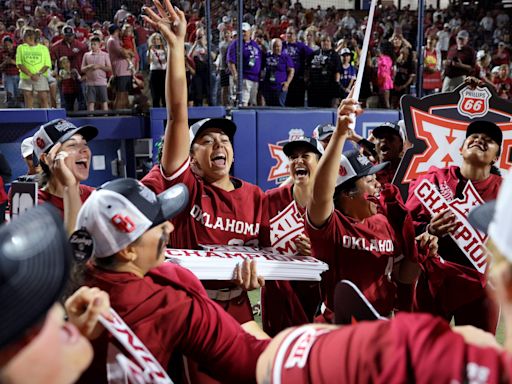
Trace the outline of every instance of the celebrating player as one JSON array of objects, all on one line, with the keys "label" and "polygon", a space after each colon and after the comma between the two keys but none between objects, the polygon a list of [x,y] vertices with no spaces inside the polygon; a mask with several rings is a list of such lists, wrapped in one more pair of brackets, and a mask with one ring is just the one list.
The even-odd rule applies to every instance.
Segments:
[{"label": "celebrating player", "polygon": [[[210,299],[196,277],[189,271],[173,263],[164,263],[164,251],[174,227],[169,221],[188,206],[188,190],[183,184],[176,185],[157,196],[135,179],[118,179],[105,184],[91,195],[81,208],[77,221],[77,228],[87,232],[87,237],[93,240],[95,246],[91,262],[86,265],[85,284],[98,287],[109,293],[112,306],[148,348],[163,367],[170,367],[170,374],[177,374],[179,369],[171,360],[174,352],[182,353],[200,364],[203,369],[216,378],[228,382],[250,383],[255,381],[255,369],[257,358],[267,344],[269,340],[258,340],[244,331],[238,323]],[[98,342],[95,346],[96,355],[93,364],[83,379],[83,383],[102,383],[106,380],[105,343]]]},{"label": "celebrating player", "polygon": [[[311,255],[311,245],[309,239],[304,233],[304,216],[306,207],[311,197],[313,180],[319,160],[324,151],[321,141],[312,138],[302,137],[284,144],[283,151],[289,160],[290,183],[267,191],[266,195],[269,212],[271,233],[271,243],[273,250],[279,253],[289,255]],[[319,284],[314,282],[269,281],[262,290],[263,328],[270,335],[274,335],[287,327],[312,322],[320,302]],[[280,228],[288,228],[285,234]]]},{"label": "celebrating player", "polygon": [[[268,221],[265,217],[268,211],[263,207],[264,194],[258,187],[241,180],[231,177],[229,173],[233,162],[233,149],[232,142],[236,129],[235,123],[227,119],[204,119],[188,128],[187,92],[184,57],[184,39],[186,31],[186,22],[183,12],[174,9],[167,0],[165,8],[156,0],[158,15],[148,8],[146,20],[163,35],[168,43],[169,51],[166,81],[166,104],[170,107],[168,121],[165,133],[161,163],[153,168],[142,181],[157,193],[181,182],[189,188],[191,198],[185,211],[174,219],[176,229],[171,235],[171,244],[178,248],[196,249],[201,245],[268,245]],[[242,288],[230,282],[205,282],[209,296],[226,310],[242,324],[246,323],[249,328],[260,329],[253,320],[252,310],[246,290],[260,287],[264,282],[253,273],[242,277]]]},{"label": "celebrating player", "polygon": [[[323,315],[328,322],[332,320],[333,299],[335,285],[343,278],[353,281],[379,313],[387,317],[396,306],[396,287],[395,280],[410,284],[415,280],[417,273],[417,252],[411,219],[405,208],[396,198],[397,190],[389,185],[382,191],[380,183],[375,179],[375,173],[384,168],[388,163],[373,166],[368,159],[357,151],[350,151],[344,154],[340,164],[340,154],[348,135],[350,119],[348,114],[358,112],[357,102],[350,98],[342,101],[338,110],[337,126],[321,160],[314,178],[313,193],[307,212],[307,233],[310,237],[314,256],[328,263],[331,268],[323,275],[322,286],[325,308]],[[423,242],[431,242],[427,235],[423,235]],[[376,198],[380,195],[381,202]]]},{"label": "celebrating player", "polygon": [[455,220],[455,216],[448,209],[432,216],[414,193],[418,184],[425,179],[431,182],[448,201],[463,197],[462,193],[466,185],[470,180],[478,194],[485,202],[496,197],[502,181],[501,176],[493,173],[493,164],[499,159],[503,134],[497,125],[488,121],[475,121],[467,126],[466,138],[461,149],[462,165],[442,168],[431,167],[426,175],[411,183],[409,190],[409,198],[406,204],[415,220],[417,233],[426,230],[439,238],[439,254],[441,258],[428,258],[422,262],[422,272],[416,289],[416,302],[417,310],[442,316],[449,320],[453,317],[457,325],[470,324],[490,332],[495,332],[498,319],[498,308],[491,296],[487,293],[485,276],[479,273],[453,240],[448,234],[455,232],[459,225]]},{"label": "celebrating player", "polygon": [[[451,328],[445,320],[425,314],[401,314],[389,321],[366,322],[340,328],[328,325],[310,325],[284,331],[274,339],[258,360],[257,373],[258,383],[271,383],[318,384],[339,382],[346,383],[358,382],[393,383],[500,383],[509,382],[512,375],[511,354],[512,339],[508,331],[505,342],[506,352],[501,349],[492,335],[470,326]],[[470,220],[481,230],[488,228],[489,237],[488,246],[494,257],[491,275],[508,329],[512,316],[512,302],[510,294],[512,287],[512,221],[510,216],[512,204],[512,176],[507,176],[494,207],[489,202],[470,213]]]}]

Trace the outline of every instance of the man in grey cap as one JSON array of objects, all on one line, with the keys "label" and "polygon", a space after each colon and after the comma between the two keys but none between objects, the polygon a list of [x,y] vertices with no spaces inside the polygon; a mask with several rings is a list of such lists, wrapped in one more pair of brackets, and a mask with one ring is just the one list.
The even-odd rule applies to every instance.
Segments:
[{"label": "man in grey cap", "polygon": [[465,29],[458,32],[455,45],[451,46],[448,51],[446,60],[444,61],[445,77],[443,83],[442,92],[449,92],[453,90],[458,86],[463,83],[465,79],[472,71],[476,63],[476,53],[469,45],[468,47],[469,34]]}]

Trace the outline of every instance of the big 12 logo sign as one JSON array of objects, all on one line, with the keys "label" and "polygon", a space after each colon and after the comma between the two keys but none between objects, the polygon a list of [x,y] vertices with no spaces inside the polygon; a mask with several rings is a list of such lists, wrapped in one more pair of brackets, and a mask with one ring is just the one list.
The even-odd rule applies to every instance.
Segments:
[{"label": "big 12 logo sign", "polygon": [[503,141],[501,147],[501,155],[496,165],[504,174],[512,167],[512,103],[499,97],[492,86],[488,85],[472,88],[468,85],[462,84],[452,92],[432,95],[419,99],[406,94],[401,100],[401,106],[407,131],[407,136],[412,145],[404,155],[393,182],[399,186],[403,197],[407,199],[409,183],[427,172],[431,166],[441,168],[453,165],[462,165],[462,160],[460,150],[466,137],[466,128],[472,122],[478,120],[488,120],[497,124],[503,132]]},{"label": "big 12 logo sign", "polygon": [[291,129],[289,132],[289,136],[287,140],[280,141],[275,144],[268,144],[270,154],[273,159],[276,160],[276,164],[271,167],[267,180],[270,182],[274,181],[276,184],[280,184],[286,180],[289,175],[288,162],[288,158],[283,151],[283,147],[287,142],[292,141],[296,139],[305,135],[303,129]]}]

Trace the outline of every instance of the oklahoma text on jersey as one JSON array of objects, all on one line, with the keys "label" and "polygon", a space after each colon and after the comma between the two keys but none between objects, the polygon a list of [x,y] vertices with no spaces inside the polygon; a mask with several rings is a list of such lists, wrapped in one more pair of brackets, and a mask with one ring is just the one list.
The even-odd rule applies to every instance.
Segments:
[{"label": "oklahoma text on jersey", "polygon": [[351,236],[343,235],[342,240],[342,246],[345,248],[361,250],[381,252],[394,252],[394,245],[391,239],[369,239]]},{"label": "oklahoma text on jersey", "polygon": [[198,222],[208,228],[216,229],[227,232],[246,235],[257,236],[259,233],[260,223],[249,223],[234,219],[224,218],[220,216],[215,219],[208,213],[203,211],[199,206],[194,204],[189,214]]}]

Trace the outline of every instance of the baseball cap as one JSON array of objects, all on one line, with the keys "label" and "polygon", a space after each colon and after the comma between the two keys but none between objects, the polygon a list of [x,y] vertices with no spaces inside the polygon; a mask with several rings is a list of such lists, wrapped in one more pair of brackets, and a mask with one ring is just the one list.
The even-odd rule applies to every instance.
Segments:
[{"label": "baseball cap", "polygon": [[13,43],[13,40],[11,36],[7,35],[3,37],[2,42],[2,43],[9,42]]},{"label": "baseball cap", "polygon": [[283,147],[283,151],[287,157],[291,156],[294,150],[298,147],[306,147],[312,151],[323,156],[324,150],[323,146],[320,141],[314,138],[306,137],[307,136],[302,136],[287,142]]},{"label": "baseball cap", "polygon": [[476,56],[477,60],[479,60],[485,57],[486,55],[486,54],[485,50],[480,50],[478,51]]},{"label": "baseball cap", "polygon": [[73,36],[75,32],[73,28],[70,26],[66,26],[62,29],[62,33],[66,36]]},{"label": "baseball cap", "polygon": [[242,24],[242,31],[249,31],[251,29],[251,25],[249,23],[245,22],[243,23]]},{"label": "baseball cap", "polygon": [[398,136],[404,141],[403,132],[398,123],[399,122],[393,123],[395,122],[387,122],[385,123],[380,125],[372,130],[372,135],[378,139],[382,138],[380,136],[387,132],[388,133],[392,133]]},{"label": "baseball cap", "polygon": [[448,23],[444,23],[443,27],[445,28],[450,26],[449,25]]},{"label": "baseball cap", "polygon": [[468,218],[471,225],[483,232],[488,234],[500,252],[508,261],[512,262],[512,220],[510,220],[512,204],[512,173],[509,173],[504,179],[500,189],[496,200],[484,203],[470,211]]},{"label": "baseball cap", "polygon": [[341,155],[340,167],[336,182],[336,187],[342,187],[350,180],[374,174],[388,166],[389,162],[385,162],[375,165],[374,166],[367,157],[356,150],[350,150]]},{"label": "baseball cap", "polygon": [[351,49],[345,48],[342,49],[340,54],[343,56],[344,55],[352,55],[351,51],[349,50]]},{"label": "baseball cap", "polygon": [[500,67],[498,66],[494,66],[491,71],[492,74],[498,75],[500,71]]},{"label": "baseball cap", "polygon": [[320,140],[324,140],[333,134],[335,127],[334,125],[328,123],[326,124],[320,124],[315,127],[313,131],[312,137],[317,139]]},{"label": "baseball cap", "polygon": [[21,144],[21,153],[23,158],[27,158],[29,156],[33,154],[34,150],[33,141],[33,137],[28,137],[23,140]]},{"label": "baseball cap", "polygon": [[115,31],[120,29],[118,25],[116,24],[111,24],[108,28],[109,34],[111,35],[115,33]]},{"label": "baseball cap", "polygon": [[63,228],[61,216],[51,204],[44,204],[33,208],[25,212],[16,219],[0,228],[0,300],[2,307],[0,314],[0,349],[16,340],[42,319],[50,308],[59,298],[68,280],[71,261],[71,250],[66,233]]},{"label": "baseball cap", "polygon": [[207,118],[199,121],[195,123],[191,126],[189,130],[190,138],[190,144],[192,145],[196,137],[203,131],[208,128],[219,128],[229,137],[231,142],[233,141],[233,138],[236,132],[236,125],[231,120],[223,118]]},{"label": "baseball cap", "polygon": [[457,38],[469,38],[469,34],[466,30],[462,30],[457,33]]},{"label": "baseball cap", "polygon": [[500,128],[494,123],[490,121],[484,120],[476,120],[469,124],[466,131],[466,138],[472,134],[477,133],[484,133],[491,138],[501,147],[502,142],[503,138],[503,134]]},{"label": "baseball cap", "polygon": [[76,229],[85,231],[91,236],[94,243],[94,256],[98,258],[107,257],[113,255],[130,244],[144,234],[147,230],[172,218],[181,212],[187,206],[189,194],[187,187],[183,184],[178,184],[157,195],[137,180],[129,178],[125,179],[117,179],[104,184],[90,195],[80,210],[77,218]]},{"label": "baseball cap", "polygon": [[56,119],[47,123],[40,126],[40,127],[33,137],[33,145],[37,158],[40,158],[41,154],[50,150],[58,142],[62,143],[71,138],[75,134],[79,133],[83,136],[85,140],[89,141],[96,137],[98,133],[98,129],[96,127],[89,125],[85,125],[77,128],[73,123],[63,119]]}]

